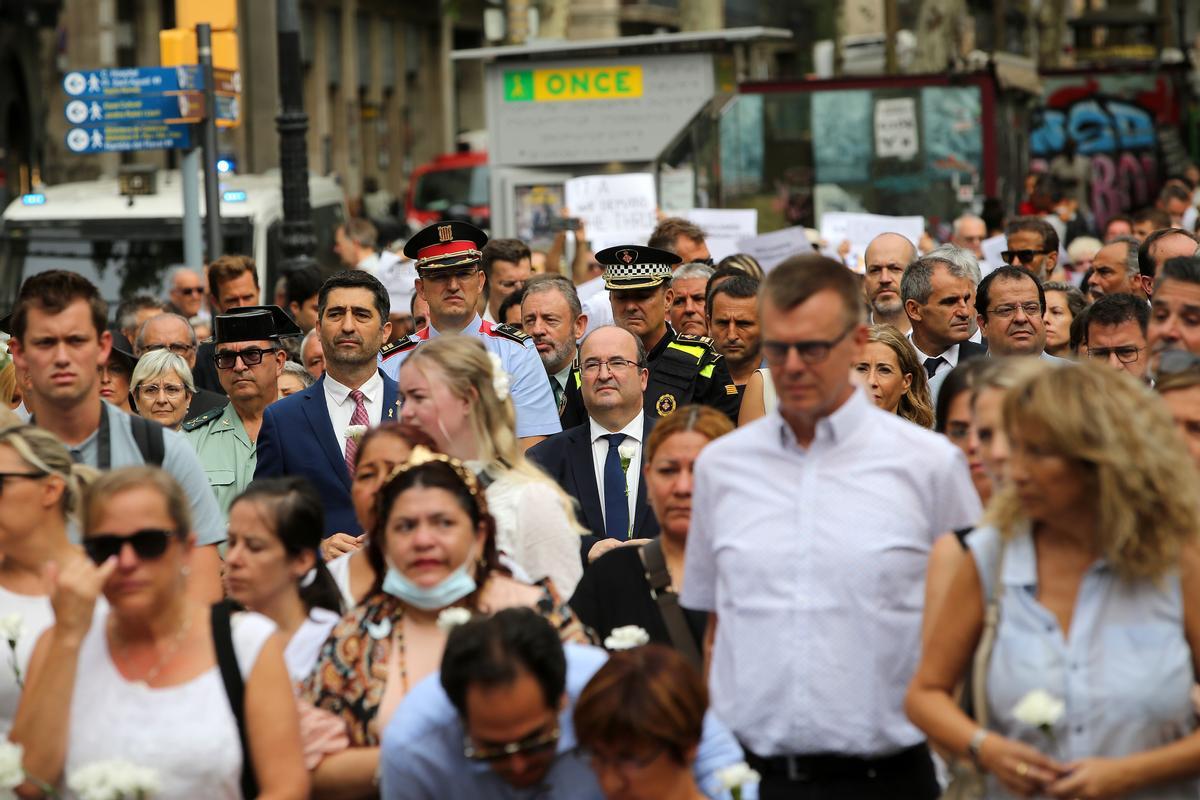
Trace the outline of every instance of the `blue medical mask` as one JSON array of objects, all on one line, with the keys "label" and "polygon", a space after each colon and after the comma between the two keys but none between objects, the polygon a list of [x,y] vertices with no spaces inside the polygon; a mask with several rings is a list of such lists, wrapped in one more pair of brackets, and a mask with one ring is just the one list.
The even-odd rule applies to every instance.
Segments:
[{"label": "blue medical mask", "polygon": [[477,589],[476,581],[469,573],[467,568],[471,561],[469,557],[463,564],[435,586],[425,587],[417,585],[389,564],[382,586],[383,591],[405,602],[423,610],[430,611],[448,607],[468,596]]}]

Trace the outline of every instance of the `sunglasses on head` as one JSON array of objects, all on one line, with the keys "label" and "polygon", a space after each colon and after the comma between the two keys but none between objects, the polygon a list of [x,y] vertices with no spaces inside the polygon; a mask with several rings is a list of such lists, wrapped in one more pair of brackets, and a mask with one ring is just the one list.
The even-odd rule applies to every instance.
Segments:
[{"label": "sunglasses on head", "polygon": [[100,565],[112,557],[118,556],[127,542],[140,560],[157,559],[165,553],[169,542],[175,533],[171,531],[155,529],[142,529],[130,535],[98,534],[83,538],[83,546],[87,555],[95,564]]}]

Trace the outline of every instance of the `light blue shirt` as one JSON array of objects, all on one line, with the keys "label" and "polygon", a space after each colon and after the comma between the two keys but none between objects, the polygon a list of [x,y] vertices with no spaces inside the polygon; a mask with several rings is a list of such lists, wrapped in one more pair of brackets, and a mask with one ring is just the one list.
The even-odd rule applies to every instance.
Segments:
[{"label": "light blue shirt", "polygon": [[[579,752],[572,725],[573,705],[589,680],[607,659],[607,653],[597,648],[566,643],[566,691],[569,701],[559,717],[560,736],[556,759],[540,786],[517,790],[503,780],[488,764],[469,761],[463,753],[465,731],[436,674],[419,683],[401,703],[384,732],[381,752],[382,800],[441,800],[445,798],[483,798],[555,800],[603,800],[604,795],[586,757]],[[698,786],[711,798],[728,797],[719,788],[715,772],[744,760],[742,751],[730,732],[710,713],[705,717],[704,732],[693,767]],[[748,787],[743,796],[750,800],[757,798],[757,787]]]},{"label": "light blue shirt", "polygon": [[[1023,741],[1063,762],[1089,757],[1118,757],[1164,746],[1189,734],[1196,726],[1189,695],[1193,684],[1192,654],[1185,636],[1182,593],[1177,572],[1158,580],[1124,581],[1102,558],[1093,563],[1082,577],[1068,635],[1064,637],[1056,616],[1037,601],[1037,564],[1033,537],[1027,526],[1012,537],[1005,548],[1000,576],[1003,587],[996,639],[987,674],[989,727],[1005,736]],[[1012,712],[1021,699],[1033,689],[1042,689],[1065,702],[1065,712],[1053,729],[1053,737],[1016,720]],[[987,596],[991,592],[1000,545],[1000,533],[992,527],[974,531],[967,539]],[[1200,780],[1194,779],[1150,788],[1127,797],[1161,800],[1200,798]],[[1011,797],[989,776],[989,797]]]},{"label": "light blue shirt", "polygon": [[[491,332],[492,323],[485,323],[477,314],[461,333],[474,336],[481,340],[489,352],[496,354],[500,358],[502,366],[510,377],[510,390],[516,413],[516,433],[518,437],[549,436],[562,430],[554,397],[545,368],[536,350],[528,341],[522,344]],[[399,369],[412,350],[393,355],[381,363],[381,371],[399,383]],[[420,339],[428,339],[440,335],[431,323],[415,335]]]}]

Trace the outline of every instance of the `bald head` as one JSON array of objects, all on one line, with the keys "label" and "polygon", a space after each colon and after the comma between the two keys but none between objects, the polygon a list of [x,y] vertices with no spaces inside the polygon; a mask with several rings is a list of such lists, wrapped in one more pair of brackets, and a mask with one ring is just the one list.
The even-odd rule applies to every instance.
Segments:
[{"label": "bald head", "polygon": [[916,260],[917,254],[915,246],[903,235],[891,232],[880,234],[870,242],[865,253],[865,278],[863,284],[865,299],[871,307],[874,315],[882,321],[902,315],[903,309],[900,293],[900,283],[906,266]]},{"label": "bald head", "polygon": [[881,259],[887,258],[894,262],[906,265],[917,258],[917,250],[911,241],[901,234],[890,232],[879,234],[868,245],[865,252],[865,260],[869,266],[872,262],[872,256]]},{"label": "bald head", "polygon": [[139,357],[154,349],[166,348],[179,355],[188,363],[189,368],[195,369],[196,357],[196,338],[195,333],[189,322],[180,315],[172,313],[163,313],[150,318],[143,323],[134,342],[135,354]]},{"label": "bald head", "polygon": [[978,258],[982,258],[982,241],[987,237],[987,228],[985,223],[979,216],[964,214],[954,221],[952,231],[952,243],[957,247],[968,250]]}]

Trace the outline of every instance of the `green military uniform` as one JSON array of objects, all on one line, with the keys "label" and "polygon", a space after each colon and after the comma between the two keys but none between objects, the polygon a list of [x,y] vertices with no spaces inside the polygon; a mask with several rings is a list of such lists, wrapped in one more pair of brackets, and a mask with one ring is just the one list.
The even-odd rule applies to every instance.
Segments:
[{"label": "green military uniform", "polygon": [[708,337],[676,333],[668,324],[666,334],[648,354],[649,378],[644,398],[645,414],[655,417],[666,416],[677,408],[690,403],[696,403],[709,406],[727,415],[736,426],[740,404],[740,397],[723,358],[714,348],[712,339]]},{"label": "green military uniform", "polygon": [[183,424],[182,428],[185,436],[193,446],[205,471],[223,516],[227,519],[231,502],[253,481],[256,464],[256,449],[233,405],[230,403],[221,408],[211,410]]}]

